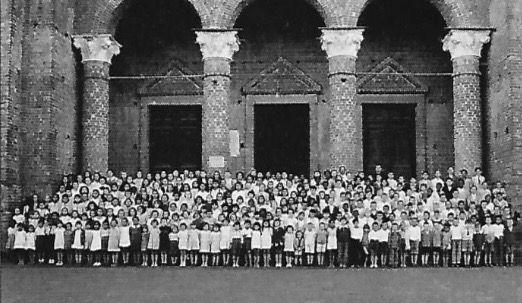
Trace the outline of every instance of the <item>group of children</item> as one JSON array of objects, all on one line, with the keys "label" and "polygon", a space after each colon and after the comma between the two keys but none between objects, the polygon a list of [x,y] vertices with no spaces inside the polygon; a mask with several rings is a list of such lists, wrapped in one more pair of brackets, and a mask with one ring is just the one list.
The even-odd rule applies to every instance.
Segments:
[{"label": "group of children", "polygon": [[[503,185],[490,190],[485,179],[478,172],[473,178],[463,174],[448,177],[443,187],[436,178],[405,182],[401,176],[397,182],[391,172],[386,180],[378,167],[374,175],[365,176],[361,172],[353,177],[342,168],[323,173],[316,172],[311,180],[285,174],[238,173],[234,179],[227,171],[223,178],[217,173],[210,177],[204,172],[178,172],[128,176],[125,172],[118,178],[110,171],[105,175],[85,173],[73,179],[66,177],[56,194],[41,201],[36,195],[21,208],[16,208],[8,232],[6,247],[19,264],[42,264],[96,266],[140,265],[145,266],[218,266],[275,267],[310,266],[349,267],[470,266],[512,265],[514,259],[515,225],[518,218],[506,201]],[[478,185],[486,192],[475,202]],[[445,199],[448,193],[457,199]]]}]

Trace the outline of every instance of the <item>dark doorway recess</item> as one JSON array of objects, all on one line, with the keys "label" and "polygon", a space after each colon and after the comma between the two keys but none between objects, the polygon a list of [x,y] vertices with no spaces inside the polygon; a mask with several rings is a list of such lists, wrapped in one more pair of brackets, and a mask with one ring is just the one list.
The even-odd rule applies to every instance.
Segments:
[{"label": "dark doorway recess", "polygon": [[201,121],[202,113],[201,106],[197,105],[193,106],[150,106],[150,123],[149,144],[150,148],[149,152],[150,166],[151,171],[183,169],[194,170],[201,169],[202,149],[202,130]]},{"label": "dark doorway recess", "polygon": [[416,168],[416,143],[415,120],[415,105],[384,104],[386,105],[363,104],[363,141],[364,169],[366,173],[374,172],[375,165],[380,164],[387,171],[391,171],[395,173],[395,177],[401,175],[407,178],[414,177]]},{"label": "dark doorway recess", "polygon": [[310,163],[310,121],[309,108],[308,104],[286,105],[278,105],[255,105],[254,110],[254,128],[255,132],[254,139],[254,159],[256,169],[263,172],[269,171],[274,172],[280,172],[284,171],[295,174],[308,176]]}]

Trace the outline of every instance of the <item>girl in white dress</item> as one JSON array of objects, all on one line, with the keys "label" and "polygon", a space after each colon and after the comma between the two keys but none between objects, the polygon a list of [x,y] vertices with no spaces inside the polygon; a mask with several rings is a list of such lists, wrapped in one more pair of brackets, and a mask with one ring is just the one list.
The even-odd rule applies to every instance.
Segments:
[{"label": "girl in white dress", "polygon": [[61,221],[58,221],[57,226],[51,231],[54,235],[54,251],[55,249],[57,259],[56,266],[63,266],[63,254],[65,243],[64,238],[64,234],[65,230]]},{"label": "girl in white dress", "polygon": [[129,262],[130,248],[131,244],[130,237],[130,228],[129,223],[127,218],[123,218],[121,223],[120,230],[120,237],[119,246],[122,252],[122,256],[123,262],[126,266]]},{"label": "girl in white dress", "polygon": [[73,233],[73,240],[72,249],[74,250],[75,254],[75,264],[80,265],[82,261],[82,254],[84,238],[84,231],[83,231],[81,222],[77,222],[75,225],[75,229]]},{"label": "girl in white dress", "polygon": [[28,230],[26,234],[25,248],[28,258],[29,264],[33,264],[35,263],[35,259],[36,243],[35,229],[33,225],[29,225]]},{"label": "girl in white dress", "polygon": [[100,227],[101,227],[100,223],[96,221],[97,222],[94,222],[93,230],[91,231],[92,235],[92,241],[90,246],[90,250],[91,252],[94,256],[94,261],[93,266],[97,267],[101,266],[101,256],[100,252],[102,248],[102,244]]},{"label": "girl in white dress", "polygon": [[269,221],[265,220],[264,222],[263,220],[263,227],[261,233],[261,249],[263,253],[263,263],[264,267],[268,267],[269,266],[270,256],[270,252],[272,245],[272,228]]},{"label": "girl in white dress", "polygon": [[259,222],[255,222],[253,226],[253,228],[251,238],[251,247],[253,255],[253,263],[254,267],[258,268],[260,263],[261,239],[261,226]]},{"label": "girl in white dress", "polygon": [[220,228],[220,250],[222,255],[223,265],[224,266],[229,266],[230,256],[231,234],[232,228],[230,225],[230,221],[226,218],[225,218],[221,227]]},{"label": "girl in white dress", "polygon": [[284,236],[284,250],[286,261],[286,267],[288,268],[292,267],[292,265],[294,254],[294,247],[295,235],[294,228],[292,225],[288,225],[286,229],[286,232]]},{"label": "girl in white dress", "polygon": [[331,221],[327,229],[328,236],[327,237],[327,247],[326,247],[329,257],[329,267],[334,267],[335,262],[335,258],[337,254],[337,229],[334,222],[332,221]]},{"label": "girl in white dress", "polygon": [[194,266],[197,264],[198,259],[198,255],[200,247],[199,231],[196,227],[196,223],[191,223],[188,232],[189,246],[188,248],[190,253],[190,257],[191,265]]},{"label": "girl in white dress", "polygon": [[208,257],[210,252],[211,240],[211,233],[209,229],[209,224],[205,223],[202,230],[201,230],[199,234],[200,242],[200,247],[199,251],[202,261],[201,267],[207,267],[208,263]]},{"label": "girl in white dress", "polygon": [[26,238],[26,232],[22,223],[18,223],[15,231],[14,232],[14,238],[13,247],[12,247],[15,251],[17,255],[18,259],[18,264],[20,265],[24,265],[24,254]]},{"label": "girl in white dress", "polygon": [[211,242],[210,246],[212,258],[212,266],[218,266],[219,264],[220,243],[221,234],[220,233],[219,226],[217,225],[213,225],[211,234],[211,238],[210,242]]},{"label": "girl in white dress", "polygon": [[188,235],[187,226],[185,223],[181,223],[180,226],[180,230],[178,234],[179,238],[180,261],[180,267],[182,267],[186,266],[186,261],[188,246]]},{"label": "girl in white dress", "polygon": [[112,261],[111,266],[117,266],[120,249],[119,245],[120,235],[120,229],[119,229],[117,221],[113,219],[111,222],[111,225],[109,233],[108,250],[112,257]]}]

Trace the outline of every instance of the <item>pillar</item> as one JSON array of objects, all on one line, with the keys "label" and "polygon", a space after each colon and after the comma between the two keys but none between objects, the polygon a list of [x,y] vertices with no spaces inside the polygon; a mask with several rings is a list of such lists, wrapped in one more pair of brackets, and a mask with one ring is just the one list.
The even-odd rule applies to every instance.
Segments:
[{"label": "pillar", "polygon": [[329,65],[329,92],[330,122],[329,132],[330,144],[330,164],[331,168],[337,168],[343,164],[349,172],[356,172],[362,170],[363,162],[362,121],[362,105],[356,101],[356,64],[357,54],[363,39],[363,33],[364,29],[358,28],[347,28],[331,29],[327,28],[322,30],[321,43],[322,41],[322,48],[327,54]]},{"label": "pillar", "polygon": [[201,30],[196,32],[197,37],[196,42],[200,47],[203,58],[204,68],[204,98],[202,106],[202,165],[204,170],[211,171],[218,171],[222,172],[228,168],[230,151],[229,150],[229,127],[230,105],[230,64],[233,55],[239,48],[239,41],[237,35],[237,31],[231,30]]},{"label": "pillar", "polygon": [[111,35],[103,34],[99,35],[88,35],[74,36],[74,46],[80,49],[84,71],[82,114],[82,149],[81,153],[82,157],[82,169],[101,172],[106,172],[108,168],[109,136],[109,69],[112,57],[119,54],[121,46]]},{"label": "pillar", "polygon": [[482,46],[490,41],[490,30],[464,29],[452,29],[443,40],[443,49],[450,52],[453,68],[453,97],[454,107],[453,111],[454,121],[454,139],[455,169],[459,170],[464,169],[471,171],[478,167],[482,167],[482,122],[480,88],[480,77],[479,62]]}]

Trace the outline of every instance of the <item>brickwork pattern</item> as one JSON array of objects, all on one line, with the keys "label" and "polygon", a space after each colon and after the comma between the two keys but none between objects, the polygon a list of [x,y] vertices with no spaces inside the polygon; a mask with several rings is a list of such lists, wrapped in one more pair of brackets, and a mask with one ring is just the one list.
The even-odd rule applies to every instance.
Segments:
[{"label": "brickwork pattern", "polygon": [[482,133],[481,102],[479,62],[478,57],[466,56],[453,59],[454,74],[453,79],[454,107],[454,136],[455,158],[455,167],[457,170],[464,169],[471,171],[478,167],[482,167]]},{"label": "brickwork pattern", "polygon": [[108,169],[109,131],[109,83],[108,79],[109,73],[109,63],[98,61],[86,61],[84,64],[84,95],[82,111],[82,135],[82,150],[83,154],[82,163],[82,168],[88,170],[104,172]]},{"label": "brickwork pattern", "polygon": [[[202,139],[203,143],[202,150],[202,162],[203,168],[209,171],[223,171],[228,167],[229,157],[229,121],[230,77],[230,61],[224,58],[207,58],[204,62],[204,71],[205,75],[203,88],[204,92],[204,98],[202,106]],[[225,164],[223,168],[217,168],[209,167],[209,157],[223,157]]]},{"label": "brickwork pattern", "polygon": [[329,58],[329,69],[330,73],[329,78],[330,96],[329,100],[330,104],[330,167],[338,167],[343,165],[350,171],[358,171],[362,170],[362,159],[363,155],[362,144],[362,105],[358,104],[355,97],[356,93],[355,58],[348,56],[337,56]]}]

